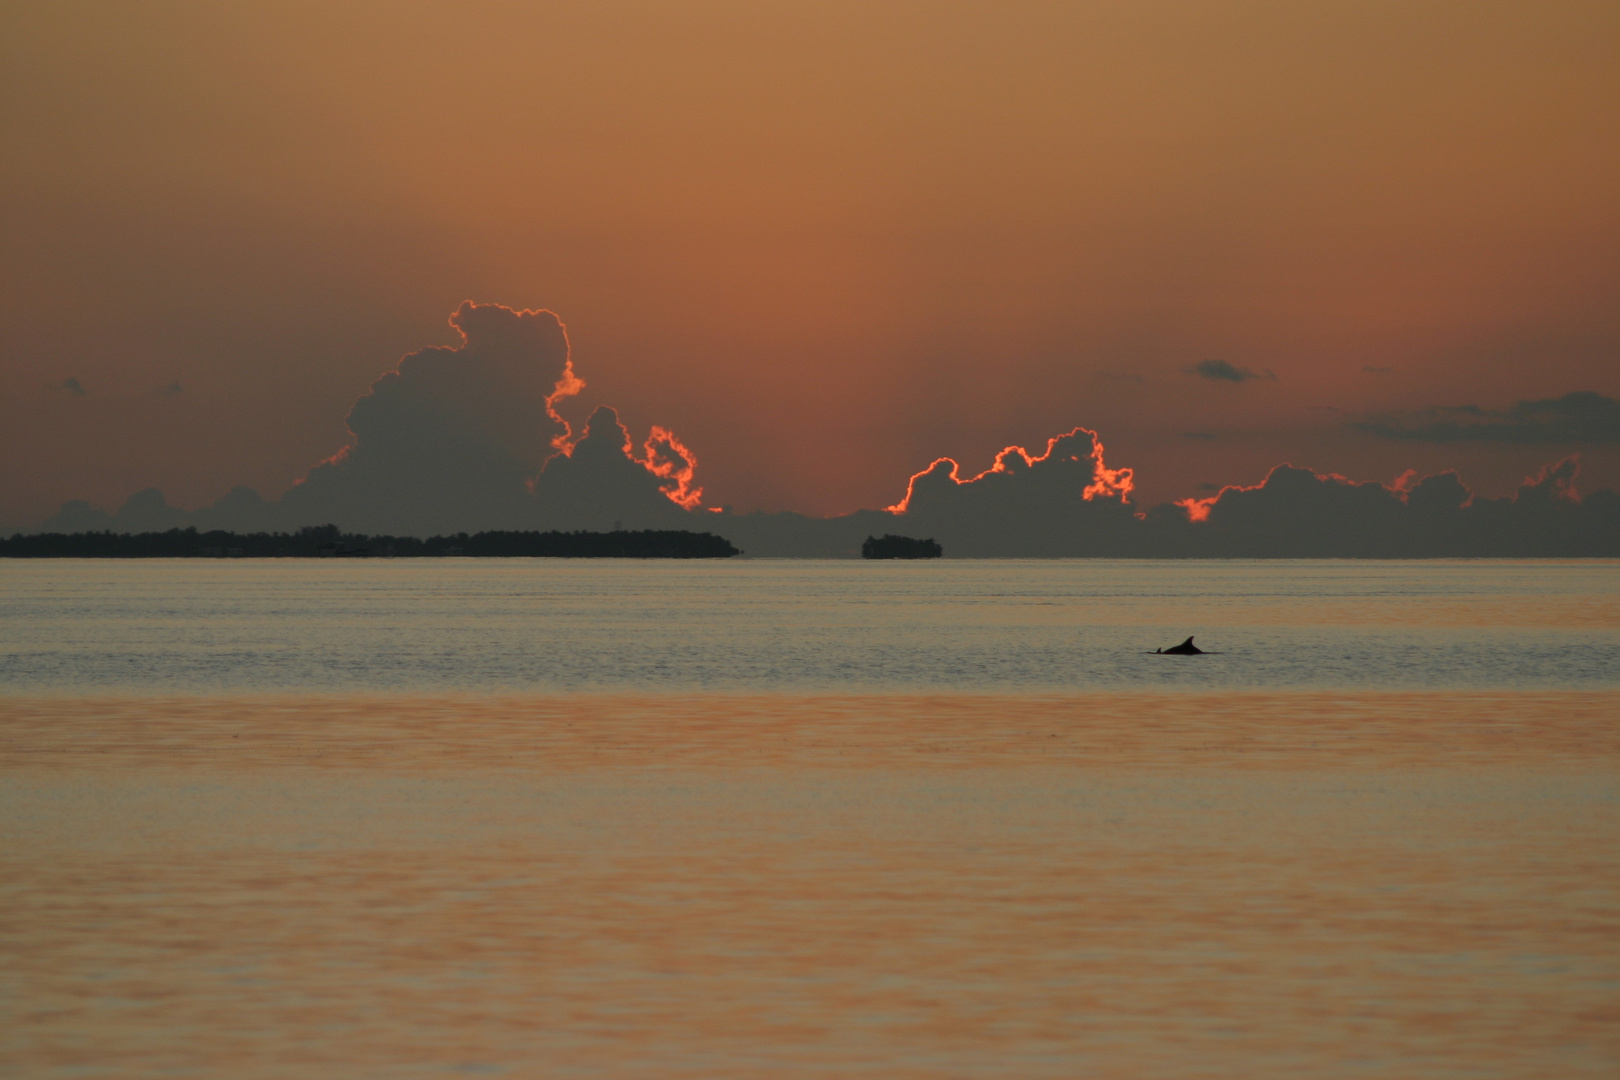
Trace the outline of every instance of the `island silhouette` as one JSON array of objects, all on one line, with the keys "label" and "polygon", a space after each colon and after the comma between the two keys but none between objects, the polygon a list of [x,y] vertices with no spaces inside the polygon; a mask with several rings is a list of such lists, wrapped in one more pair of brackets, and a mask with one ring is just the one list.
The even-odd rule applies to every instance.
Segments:
[{"label": "island silhouette", "polygon": [[742,552],[721,536],[682,530],[653,530],[598,532],[491,531],[419,538],[342,533],[334,524],[289,532],[240,534],[216,530],[202,533],[193,528],[132,534],[105,532],[37,534],[0,538],[0,558],[72,558],[400,557],[729,558]]},{"label": "island silhouette", "polygon": [[869,535],[861,546],[862,557],[866,559],[925,559],[942,557],[942,546],[931,538],[921,539],[887,533],[881,539]]}]

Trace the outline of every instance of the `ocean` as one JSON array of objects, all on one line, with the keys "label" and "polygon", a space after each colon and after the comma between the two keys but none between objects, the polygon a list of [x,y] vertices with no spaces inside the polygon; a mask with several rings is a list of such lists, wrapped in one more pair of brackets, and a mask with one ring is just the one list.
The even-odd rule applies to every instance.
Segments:
[{"label": "ocean", "polygon": [[[9,1077],[1145,1077],[1610,1077],[1620,1071],[1620,562],[737,561],[705,563],[485,560],[0,562],[0,1074]],[[1192,634],[1208,656],[1154,655]]]},{"label": "ocean", "polygon": [[[607,692],[1052,692],[1101,690],[1618,688],[1620,680],[1620,561],[1165,561],[1059,560],[876,562],[826,560],[670,561],[496,559],[290,560],[0,560],[0,693]],[[1148,655],[1191,636],[1214,656],[1193,660]]]}]

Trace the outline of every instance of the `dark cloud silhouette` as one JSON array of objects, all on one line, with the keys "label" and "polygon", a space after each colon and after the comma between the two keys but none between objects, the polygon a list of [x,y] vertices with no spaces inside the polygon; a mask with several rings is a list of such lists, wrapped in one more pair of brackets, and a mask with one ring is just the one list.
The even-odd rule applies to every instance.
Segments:
[{"label": "dark cloud silhouette", "polygon": [[562,322],[551,311],[515,309],[464,302],[449,320],[464,338],[460,347],[433,347],[406,356],[354,404],[346,420],[355,441],[312,471],[281,499],[284,512],[301,523],[332,523],[360,532],[418,535],[516,527],[524,513],[528,482],[570,432],[553,408],[559,395],[584,386],[571,371],[568,342]]},{"label": "dark cloud silhouette", "polygon": [[1391,485],[1358,481],[1288,465],[1277,466],[1258,486],[1225,486],[1217,495],[1154,508],[1146,517],[1148,548],[1162,555],[1233,557],[1440,557],[1612,556],[1620,553],[1620,496],[1604,490],[1581,500],[1574,486],[1580,461],[1574,455],[1545,467],[1509,497],[1477,499],[1452,471],[1419,478],[1410,471]]},{"label": "dark cloud silhouette", "polygon": [[[911,478],[896,505],[822,520],[795,514],[714,514],[702,508],[696,457],[670,430],[656,426],[638,447],[613,408],[597,406],[577,436],[557,404],[585,388],[572,366],[565,328],[555,314],[467,302],[451,317],[463,344],[414,352],[377,380],[348,413],[352,443],[315,468],[277,503],[240,486],[210,506],[187,514],[152,487],[133,495],[114,514],[72,501],[43,526],[47,531],[159,531],[179,526],[251,532],[333,523],[352,532],[419,536],[497,529],[687,528],[719,533],[751,555],[856,557],[866,535],[934,537],[951,557],[1110,556],[1151,557],[1620,556],[1620,496],[1604,491],[1581,498],[1575,486],[1580,460],[1573,455],[1548,466],[1505,499],[1477,499],[1453,472],[1421,477],[1408,473],[1387,486],[1282,464],[1256,485],[1199,486],[1210,495],[1142,510],[1132,503],[1133,470],[1107,465],[1098,433],[1081,426],[1049,439],[1042,454],[1008,445],[984,471],[965,479],[956,460],[941,457]],[[1620,440],[1620,402],[1587,392],[1490,413],[1474,407],[1443,411],[1443,419],[1390,426],[1398,438],[1479,438],[1530,442]],[[1214,439],[1212,432],[1186,432],[1188,440]]]},{"label": "dark cloud silhouette", "polygon": [[132,495],[117,511],[110,513],[79,499],[64,503],[56,514],[41,524],[40,531],[69,533],[110,531],[119,532],[165,531],[171,528],[194,527],[204,531],[214,529],[245,533],[273,531],[295,527],[276,504],[264,500],[251,487],[239,486],[213,504],[189,513],[170,504],[158,488],[149,488]]},{"label": "dark cloud silhouette", "polygon": [[183,389],[180,383],[176,381],[159,386],[153,390],[154,394],[160,397],[175,397],[183,394]]},{"label": "dark cloud silhouette", "polygon": [[266,501],[251,487],[237,486],[213,504],[193,513],[188,523],[204,531],[216,529],[241,533],[265,532],[298,527],[284,521],[284,516],[278,505]]},{"label": "dark cloud silhouette", "polygon": [[550,458],[532,484],[533,496],[524,527],[545,529],[688,528],[694,515],[670,496],[678,493],[683,500],[696,494],[681,484],[689,484],[696,459],[680,456],[679,443],[666,430],[655,428],[641,459],[636,458],[630,436],[614,409],[602,405],[590,415],[581,438]]},{"label": "dark cloud silhouette", "polygon": [[86,396],[87,390],[76,377],[68,377],[59,384],[60,388],[70,394],[79,397]]},{"label": "dark cloud silhouette", "polygon": [[1255,380],[1275,380],[1277,376],[1268,369],[1259,373],[1246,368],[1241,368],[1221,359],[1207,359],[1198,362],[1187,369],[1188,373],[1211,380],[1239,383]]},{"label": "dark cloud silhouette", "polygon": [[160,490],[154,487],[140,491],[131,496],[116,514],[119,531],[138,532],[156,532],[178,527],[187,521],[187,514],[182,510],[169,504]]},{"label": "dark cloud silhouette", "polygon": [[39,531],[61,533],[99,532],[111,529],[115,523],[112,515],[101,509],[93,507],[87,500],[72,500],[63,503],[55,514],[45,520],[39,527]]},{"label": "dark cloud silhouette", "polygon": [[78,532],[111,531],[132,533],[166,531],[189,523],[189,515],[183,510],[170,505],[161,491],[153,486],[130,496],[116,512],[111,514],[92,507],[86,501],[78,500],[66,503],[40,527],[43,532]]},{"label": "dark cloud silhouette", "polygon": [[912,478],[906,501],[888,509],[817,520],[793,514],[720,515],[714,529],[753,555],[854,557],[864,536],[890,533],[939,539],[948,557],[1036,557],[1040,556],[1365,558],[1620,556],[1620,496],[1604,490],[1581,499],[1575,488],[1579,459],[1571,456],[1546,467],[1509,497],[1478,499],[1452,471],[1421,477],[1410,471],[1388,486],[1281,464],[1254,486],[1201,484],[1214,495],[1139,511],[1130,503],[1130,472],[1107,468],[1094,433],[1078,429],[1053,441],[1039,458],[1015,446],[1001,453],[992,469],[965,481],[953,460],[943,458]]},{"label": "dark cloud silhouette", "polygon": [[1433,408],[1419,412],[1386,416],[1350,423],[1351,428],[1385,438],[1430,442],[1498,442],[1531,444],[1620,443],[1620,401],[1592,391],[1576,391],[1557,398],[1521,401],[1505,411],[1489,411],[1475,405]]},{"label": "dark cloud silhouette", "polygon": [[556,406],[586,387],[572,366],[565,327],[553,312],[465,302],[449,320],[464,336],[460,347],[424,349],[403,358],[395,371],[383,375],[352,408],[347,421],[355,441],[312,471],[280,501],[279,513],[290,525],[331,522],[356,531],[416,536],[488,529],[551,527],[667,527],[699,504],[701,491],[693,485],[696,458],[667,429],[655,428],[638,457],[612,409],[597,410],[586,433],[577,437]]},{"label": "dark cloud silhouette", "polygon": [[906,527],[887,530],[936,538],[950,554],[961,556],[1047,556],[1115,553],[1134,520],[1128,498],[1134,484],[1131,469],[1110,469],[1104,461],[1104,447],[1094,431],[1079,427],[1049,440],[1045,452],[1036,457],[1017,445],[1001,450],[990,468],[968,480],[961,478],[957,461],[943,457],[910,479],[904,499],[889,510],[905,519]]},{"label": "dark cloud silhouette", "polygon": [[[346,419],[353,441],[313,469],[275,504],[240,486],[212,505],[189,514],[168,505],[156,488],[140,493],[113,515],[79,502],[66,504],[45,526],[59,531],[149,531],[184,525],[248,532],[333,523],[353,532],[417,536],[497,529],[684,528],[700,507],[702,491],[695,483],[696,457],[671,430],[655,426],[638,449],[612,408],[598,408],[578,437],[558,410],[559,402],[582,391],[586,384],[573,370],[565,327],[555,313],[466,302],[449,319],[462,336],[461,346],[427,348],[406,356],[353,405]],[[178,382],[157,392],[180,394]]]}]

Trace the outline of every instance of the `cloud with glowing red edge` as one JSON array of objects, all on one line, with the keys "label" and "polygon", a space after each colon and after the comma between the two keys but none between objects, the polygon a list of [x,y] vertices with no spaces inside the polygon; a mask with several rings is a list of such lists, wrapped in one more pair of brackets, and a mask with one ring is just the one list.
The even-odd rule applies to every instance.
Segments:
[{"label": "cloud with glowing red edge", "polygon": [[[406,356],[354,404],[347,421],[354,441],[315,468],[282,499],[285,510],[299,521],[331,522],[356,531],[421,535],[495,528],[520,528],[563,517],[561,509],[533,505],[548,486],[535,483],[557,458],[572,458],[582,441],[559,409],[560,403],[583,392],[587,383],[575,370],[565,326],[555,312],[466,301],[449,319],[462,338],[460,346],[427,348]],[[617,452],[640,472],[596,469],[598,502],[613,504],[619,519],[665,523],[664,506],[639,504],[649,487],[672,507],[685,511],[700,504],[701,490],[694,484],[696,458],[668,428],[653,427],[643,456],[637,457],[626,442]]]},{"label": "cloud with glowing red edge", "polygon": [[[930,476],[942,476],[957,486],[979,483],[992,476],[1011,476],[1046,465],[1090,462],[1091,480],[1079,490],[1081,498],[1088,501],[1098,497],[1113,497],[1125,502],[1134,488],[1133,473],[1130,468],[1108,469],[1104,463],[1104,448],[1096,432],[1077,426],[1069,432],[1049,439],[1045,452],[1036,458],[1021,446],[1009,445],[998,454],[989,468],[968,480],[959,479],[959,463],[948,457],[938,458],[925,469],[909,478],[905,495],[900,502],[884,509],[897,514],[907,513],[919,480],[927,483]],[[1077,453],[1071,444],[1083,438],[1089,440],[1092,447],[1084,454]]]},{"label": "cloud with glowing red edge", "polygon": [[967,480],[962,479],[957,461],[943,457],[910,478],[904,497],[887,511],[903,519],[907,532],[931,535],[955,555],[1004,554],[1035,555],[1076,554],[1113,546],[1135,515],[1129,498],[1134,486],[1132,470],[1107,466],[1102,442],[1093,430],[1080,427],[1049,439],[1044,452],[1034,456],[1021,446],[1009,446],[998,453],[990,467]]},{"label": "cloud with glowing red edge", "polygon": [[[1132,469],[1107,465],[1098,432],[1081,426],[1051,438],[1038,456],[1017,445],[1005,447],[986,469],[964,480],[958,461],[943,456],[909,478],[903,498],[893,506],[825,520],[794,514],[702,514],[696,455],[671,429],[654,425],[638,446],[614,409],[599,404],[577,434],[561,408],[587,388],[573,364],[566,328],[551,311],[466,302],[449,318],[462,343],[412,352],[374,382],[348,413],[351,442],[315,467],[276,504],[240,487],[211,507],[188,513],[170,505],[156,488],[137,493],[116,514],[70,502],[45,526],[68,530],[139,530],[190,525],[246,531],[332,523],[354,532],[421,536],[496,529],[696,528],[720,533],[755,555],[855,555],[867,533],[898,532],[937,539],[951,557],[1209,557],[1620,556],[1620,496],[1602,490],[1582,499],[1574,486],[1580,459],[1573,454],[1549,465],[1505,499],[1476,498],[1453,472],[1420,477],[1409,471],[1387,485],[1289,465],[1276,466],[1258,485],[1229,485],[1209,496],[1137,510]],[[1582,391],[1489,414],[1470,407],[1404,421],[1379,434],[1436,441],[1611,441],[1617,414],[1614,400]]]},{"label": "cloud with glowing red edge", "polygon": [[1354,481],[1336,473],[1321,473],[1287,464],[1274,467],[1261,484],[1224,486],[1215,496],[1156,507],[1146,515],[1148,554],[1231,557],[1468,557],[1587,556],[1620,554],[1620,496],[1602,490],[1582,499],[1574,483],[1579,472],[1579,455],[1571,455],[1542,468],[1509,496],[1493,499],[1476,497],[1452,470],[1421,477],[1409,470],[1390,484]]}]

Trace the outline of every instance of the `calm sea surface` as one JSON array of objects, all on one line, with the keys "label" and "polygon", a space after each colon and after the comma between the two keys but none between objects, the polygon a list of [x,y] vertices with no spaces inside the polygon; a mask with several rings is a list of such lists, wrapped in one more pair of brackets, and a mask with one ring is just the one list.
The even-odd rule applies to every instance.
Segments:
[{"label": "calm sea surface", "polygon": [[[371,1078],[376,1077],[945,1078],[1604,1078],[1620,1075],[1620,563],[635,562],[437,561],[0,562],[0,1078]],[[1190,634],[1218,656],[1151,656]]]},{"label": "calm sea surface", "polygon": [[[378,560],[104,561],[0,560],[0,693],[503,690],[1028,692],[1145,688],[1591,688],[1620,686],[1620,561],[1523,562],[1157,561],[744,561],[695,563],[576,560]],[[1191,635],[1216,655],[1192,660],[1145,655]]]}]

